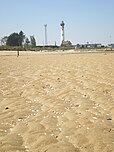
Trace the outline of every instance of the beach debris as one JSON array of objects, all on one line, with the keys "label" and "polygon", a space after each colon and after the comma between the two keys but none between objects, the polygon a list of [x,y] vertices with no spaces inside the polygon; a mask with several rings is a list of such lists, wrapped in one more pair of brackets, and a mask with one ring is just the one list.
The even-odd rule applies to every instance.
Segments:
[{"label": "beach debris", "polygon": [[108,116],[109,116],[109,114],[105,114]]},{"label": "beach debris", "polygon": [[81,96],[84,98],[87,98],[87,95],[85,94]]},{"label": "beach debris", "polygon": [[5,108],[6,110],[10,108],[8,107]]},{"label": "beach debris", "polygon": [[57,81],[60,82],[60,78],[57,78]]},{"label": "beach debris", "polygon": [[82,105],[78,105],[77,103],[76,107],[80,107]]},{"label": "beach debris", "polygon": [[112,120],[112,118],[107,118],[107,120]]},{"label": "beach debris", "polygon": [[28,146],[25,146],[25,151],[28,152],[29,150]]},{"label": "beach debris", "polygon": [[53,132],[51,135],[52,136],[54,136]]},{"label": "beach debris", "polygon": [[24,118],[21,117],[17,119],[19,120],[17,121],[20,121]]},{"label": "beach debris", "polygon": [[28,101],[30,100],[26,101],[26,103],[32,103],[32,101]]},{"label": "beach debris", "polygon": [[81,126],[82,125],[78,125],[79,129]]},{"label": "beach debris", "polygon": [[14,128],[10,128],[10,131],[14,130],[12,129]]},{"label": "beach debris", "polygon": [[57,112],[53,111],[51,112],[55,113]]},{"label": "beach debris", "polygon": [[94,117],[92,118],[96,120],[97,118],[98,117]]},{"label": "beach debris", "polygon": [[112,131],[111,127],[108,132],[111,132]]},{"label": "beach debris", "polygon": [[25,148],[28,148],[28,146],[25,146]]},{"label": "beach debris", "polygon": [[59,128],[60,131],[63,129]]}]

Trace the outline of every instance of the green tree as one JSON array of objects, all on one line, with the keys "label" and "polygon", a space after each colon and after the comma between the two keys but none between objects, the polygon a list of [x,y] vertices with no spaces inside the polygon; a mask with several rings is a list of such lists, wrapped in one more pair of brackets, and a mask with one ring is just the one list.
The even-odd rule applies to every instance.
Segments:
[{"label": "green tree", "polygon": [[7,36],[3,36],[5,37],[1,38],[1,45],[6,45],[6,44],[8,37]]},{"label": "green tree", "polygon": [[36,46],[36,41],[34,37],[35,36],[30,36],[31,46],[34,47]]},{"label": "green tree", "polygon": [[10,46],[19,46],[20,44],[20,37],[18,33],[12,33],[8,38],[6,44]]},{"label": "green tree", "polygon": [[25,36],[22,30],[21,32],[20,30],[19,34],[19,38],[20,36],[19,41],[19,46],[22,46],[25,38]]},{"label": "green tree", "polygon": [[24,33],[21,31],[20,30],[19,34],[14,32],[15,33],[13,33],[9,36],[8,37],[6,43],[7,45],[12,46],[22,46],[24,41],[25,37]]},{"label": "green tree", "polygon": [[26,37],[25,40],[25,46],[28,46],[30,43],[29,39]]}]

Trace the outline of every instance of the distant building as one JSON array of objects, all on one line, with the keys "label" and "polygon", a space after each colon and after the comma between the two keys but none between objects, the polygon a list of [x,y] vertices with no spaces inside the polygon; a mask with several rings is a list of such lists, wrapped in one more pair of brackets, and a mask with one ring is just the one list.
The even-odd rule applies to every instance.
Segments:
[{"label": "distant building", "polygon": [[85,44],[85,47],[88,48],[101,48],[103,46],[100,44]]},{"label": "distant building", "polygon": [[114,44],[108,44],[109,49],[110,48],[114,48]]},{"label": "distant building", "polygon": [[72,43],[69,41],[62,41],[61,46],[68,47],[72,46]]}]

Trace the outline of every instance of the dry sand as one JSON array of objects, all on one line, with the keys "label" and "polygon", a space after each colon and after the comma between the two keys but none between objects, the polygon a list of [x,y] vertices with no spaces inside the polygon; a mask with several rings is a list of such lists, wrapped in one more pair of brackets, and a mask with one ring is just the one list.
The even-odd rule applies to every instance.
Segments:
[{"label": "dry sand", "polygon": [[40,54],[33,52],[24,52],[17,58],[15,52],[0,52],[0,152],[114,152],[114,53],[110,53],[104,54],[105,53],[75,54]]}]

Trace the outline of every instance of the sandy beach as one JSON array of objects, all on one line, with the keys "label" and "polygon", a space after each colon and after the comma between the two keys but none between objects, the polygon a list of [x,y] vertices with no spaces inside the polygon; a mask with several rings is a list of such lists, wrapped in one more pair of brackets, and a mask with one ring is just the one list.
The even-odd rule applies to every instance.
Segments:
[{"label": "sandy beach", "polygon": [[21,52],[19,57],[16,56],[16,52],[0,52],[0,152],[114,152],[114,53],[97,53],[73,54],[57,53],[49,54],[33,52]]}]

